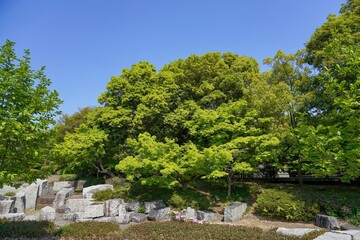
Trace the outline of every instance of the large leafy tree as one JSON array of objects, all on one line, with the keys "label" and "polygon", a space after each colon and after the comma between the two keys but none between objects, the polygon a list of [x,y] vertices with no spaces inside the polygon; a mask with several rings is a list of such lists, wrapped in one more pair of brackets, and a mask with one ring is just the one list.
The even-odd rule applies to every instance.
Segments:
[{"label": "large leafy tree", "polygon": [[50,125],[55,123],[54,118],[59,112],[57,111],[58,107],[61,102],[56,91],[49,90],[51,82],[44,74],[44,67],[37,71],[31,69],[29,52],[27,49],[23,58],[17,58],[14,48],[15,42],[7,41],[0,49],[0,187],[4,184],[13,184],[17,181],[31,181],[47,173],[40,169],[46,162],[50,133],[48,130]]}]

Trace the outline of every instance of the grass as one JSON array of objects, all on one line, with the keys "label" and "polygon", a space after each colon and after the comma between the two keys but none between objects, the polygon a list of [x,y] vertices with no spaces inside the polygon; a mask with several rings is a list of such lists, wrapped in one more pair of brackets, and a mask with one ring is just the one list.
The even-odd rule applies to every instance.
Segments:
[{"label": "grass", "polygon": [[197,239],[230,240],[247,239],[270,240],[306,240],[313,239],[322,233],[313,233],[302,238],[292,237],[280,235],[273,230],[267,231],[257,228],[249,228],[240,226],[205,224],[203,225],[185,222],[149,222],[131,226],[124,230],[120,229],[118,224],[112,223],[88,222],[70,224],[58,229],[51,222],[43,221],[28,221],[24,222],[0,222],[0,238],[6,237],[19,238],[25,237],[38,239],[44,237],[48,239],[73,240],[88,239],[108,239],[121,240],[130,239],[143,240],[174,239],[178,240]]}]

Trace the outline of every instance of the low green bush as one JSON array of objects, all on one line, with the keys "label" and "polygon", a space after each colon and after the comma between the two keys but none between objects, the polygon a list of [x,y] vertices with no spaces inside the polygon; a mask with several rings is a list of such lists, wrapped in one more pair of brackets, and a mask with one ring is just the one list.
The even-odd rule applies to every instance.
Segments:
[{"label": "low green bush", "polygon": [[54,236],[59,232],[56,226],[53,222],[45,221],[18,221],[20,222],[13,221],[9,221],[0,219],[0,239],[5,238],[32,238],[38,238],[50,236]]},{"label": "low green bush", "polygon": [[295,193],[295,192],[276,189],[265,189],[258,197],[256,201],[257,204],[256,209],[256,213],[267,217],[272,218],[290,221],[311,221],[315,219],[316,214],[320,212],[319,204],[315,203],[311,203],[303,200],[300,195]]},{"label": "low green bush", "polygon": [[118,224],[114,223],[94,222],[81,222],[77,223],[73,223],[65,226],[61,228],[60,235],[63,239],[71,239],[75,240],[80,239],[113,239],[116,235],[120,234],[121,231]]},{"label": "low green bush", "polygon": [[14,192],[7,192],[3,195],[5,196],[12,197],[16,195],[16,193]]},{"label": "low green bush", "polygon": [[61,181],[75,181],[77,179],[77,175],[75,174],[62,174],[59,179]]},{"label": "low green bush", "polygon": [[94,193],[93,197],[95,200],[96,201],[105,201],[110,199],[121,198],[125,200],[126,201],[131,200],[129,197],[129,186],[122,186],[124,187],[117,186],[119,187],[115,187],[114,190],[108,189],[99,191]]}]

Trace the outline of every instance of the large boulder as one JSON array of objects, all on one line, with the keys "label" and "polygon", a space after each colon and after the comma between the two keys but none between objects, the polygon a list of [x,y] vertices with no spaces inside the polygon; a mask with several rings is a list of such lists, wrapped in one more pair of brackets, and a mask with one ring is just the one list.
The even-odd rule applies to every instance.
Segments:
[{"label": "large boulder", "polygon": [[113,190],[113,186],[109,184],[99,184],[101,185],[96,185],[84,188],[83,189],[83,193],[82,191],[83,198],[87,198],[91,199],[93,194],[96,192],[104,190],[109,189]]},{"label": "large boulder", "polygon": [[114,217],[119,215],[119,206],[124,203],[123,199],[112,199],[104,202],[104,216],[107,217]]},{"label": "large boulder", "polygon": [[17,192],[15,196],[15,199],[13,212],[16,213],[24,213],[25,211],[26,201],[26,197],[24,192],[22,191],[18,192]]},{"label": "large boulder", "polygon": [[147,214],[153,209],[159,208],[163,208],[167,206],[163,203],[163,201],[161,200],[153,200],[155,201],[145,202],[144,203],[145,213]]},{"label": "large boulder", "polygon": [[56,214],[56,213],[55,209],[49,206],[45,207],[40,210],[40,220],[46,220],[51,221],[55,220]]},{"label": "large boulder", "polygon": [[131,219],[130,220],[131,222],[140,223],[147,221],[147,215],[142,213],[135,213],[131,215]]},{"label": "large boulder", "polygon": [[46,194],[50,193],[50,186],[47,180],[44,180],[38,179],[36,183],[37,183],[39,189],[38,192],[38,196],[46,195]]},{"label": "large boulder", "polygon": [[234,222],[239,220],[242,218],[246,211],[247,205],[246,203],[236,202],[231,205],[226,207],[224,211],[224,221],[227,222]]},{"label": "large boulder", "polygon": [[352,240],[352,236],[350,235],[339,233],[331,232],[327,232],[323,234],[314,239],[315,240]]},{"label": "large boulder", "polygon": [[127,211],[130,212],[137,212],[141,205],[141,203],[139,202],[133,202],[129,203],[126,203],[126,207],[125,205]]},{"label": "large boulder", "polygon": [[72,196],[74,192],[74,188],[62,188],[61,190],[57,192],[53,205],[54,208],[58,208],[63,206],[65,205],[65,201],[66,197]]},{"label": "large boulder", "polygon": [[336,218],[335,217],[319,214],[317,214],[316,219],[315,225],[321,227],[321,228],[325,228],[331,230],[340,230],[340,226]]},{"label": "large boulder", "polygon": [[92,218],[103,217],[104,215],[104,204],[102,203],[98,203],[100,204],[96,204],[90,205],[85,207],[84,218]]},{"label": "large boulder", "polygon": [[65,208],[65,213],[76,212],[85,212],[85,208],[91,204],[90,200],[88,199],[69,199],[66,201]]},{"label": "large boulder", "polygon": [[290,236],[294,236],[301,237],[312,232],[317,231],[318,231],[318,229],[310,228],[287,228],[279,227],[276,232],[280,234]]},{"label": "large boulder", "polygon": [[69,188],[74,187],[74,182],[72,181],[56,181],[58,182],[54,182],[53,189],[53,191],[57,192],[58,191],[59,191],[64,188]]},{"label": "large boulder", "polygon": [[153,221],[162,221],[171,219],[170,212],[171,214],[170,208],[166,207],[164,208],[159,208],[153,209],[149,212],[148,217],[147,215],[148,220]]},{"label": "large boulder", "polygon": [[31,209],[35,209],[36,205],[36,201],[38,196],[38,190],[39,188],[37,184],[35,183],[33,183],[23,188],[22,190],[25,194],[25,208],[26,210]]},{"label": "large boulder", "polygon": [[207,211],[197,211],[197,218],[198,220],[202,220],[206,222],[215,221],[217,217],[215,213]]},{"label": "large boulder", "polygon": [[4,214],[13,213],[14,206],[14,202],[16,201],[12,200],[3,200],[1,201],[0,202],[0,214]]},{"label": "large boulder", "polygon": [[196,210],[190,207],[187,207],[186,210],[185,215],[185,219],[193,219],[193,220],[197,219],[197,214]]},{"label": "large boulder", "polygon": [[117,222],[120,224],[128,224],[130,222],[131,218],[134,213],[132,212],[119,212],[119,216],[117,216]]}]

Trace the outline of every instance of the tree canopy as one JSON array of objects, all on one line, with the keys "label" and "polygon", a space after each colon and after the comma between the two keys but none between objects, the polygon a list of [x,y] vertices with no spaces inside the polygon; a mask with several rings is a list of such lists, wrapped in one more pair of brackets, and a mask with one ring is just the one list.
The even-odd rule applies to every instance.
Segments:
[{"label": "tree canopy", "polygon": [[16,56],[14,48],[15,42],[7,41],[0,49],[0,146],[0,187],[4,184],[13,184],[20,181],[31,181],[46,174],[46,172],[43,166],[49,153],[49,130],[50,125],[55,123],[54,117],[60,113],[56,110],[61,102],[56,91],[49,90],[51,83],[44,73],[44,67],[36,71],[31,69],[30,62],[30,55],[29,50],[25,50],[25,56],[21,59]]}]

